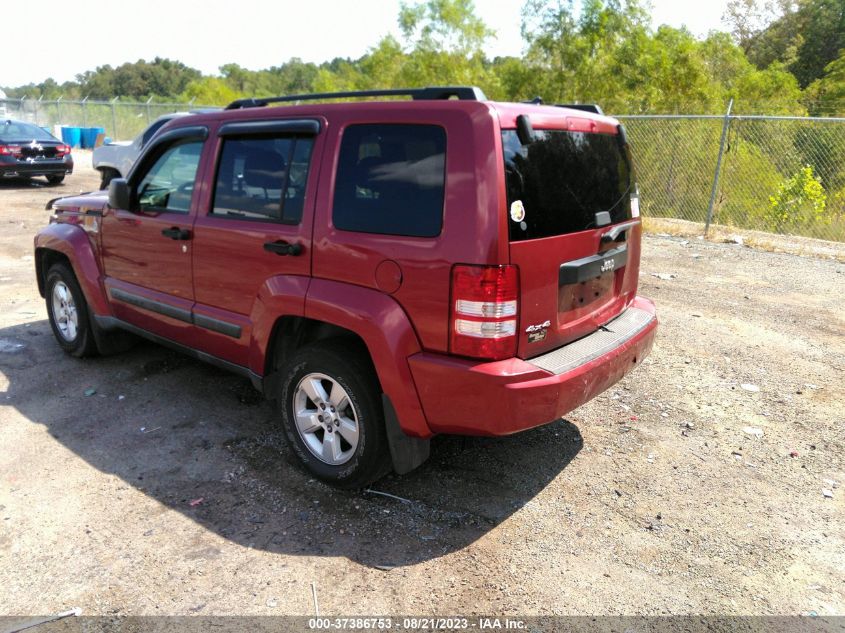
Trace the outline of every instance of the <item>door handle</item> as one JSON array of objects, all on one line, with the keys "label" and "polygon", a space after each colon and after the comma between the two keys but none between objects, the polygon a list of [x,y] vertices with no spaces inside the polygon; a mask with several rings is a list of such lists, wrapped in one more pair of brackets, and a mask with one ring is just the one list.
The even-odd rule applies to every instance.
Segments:
[{"label": "door handle", "polygon": [[176,240],[189,240],[191,236],[190,230],[186,229],[182,229],[178,227],[173,227],[162,230],[162,235],[171,239]]},{"label": "door handle", "polygon": [[300,255],[303,251],[302,245],[297,243],[292,244],[284,241],[278,241],[274,242],[270,242],[264,243],[263,247],[265,251],[271,252],[281,256],[288,256],[286,255],[295,256]]}]

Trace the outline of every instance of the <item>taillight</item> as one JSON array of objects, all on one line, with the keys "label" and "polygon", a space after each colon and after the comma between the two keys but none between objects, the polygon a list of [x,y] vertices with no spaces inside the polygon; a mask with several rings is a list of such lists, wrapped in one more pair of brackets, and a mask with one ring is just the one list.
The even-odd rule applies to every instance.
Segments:
[{"label": "taillight", "polygon": [[452,268],[451,288],[450,341],[450,352],[457,355],[496,360],[514,356],[517,348],[518,299],[519,281],[518,269],[515,265],[489,266],[457,265]]},{"label": "taillight", "polygon": [[0,145],[0,155],[16,156],[21,153],[21,148],[18,146],[14,146]]},{"label": "taillight", "polygon": [[56,155],[57,157],[61,157],[71,152],[71,148],[67,145],[60,145],[56,147]]}]

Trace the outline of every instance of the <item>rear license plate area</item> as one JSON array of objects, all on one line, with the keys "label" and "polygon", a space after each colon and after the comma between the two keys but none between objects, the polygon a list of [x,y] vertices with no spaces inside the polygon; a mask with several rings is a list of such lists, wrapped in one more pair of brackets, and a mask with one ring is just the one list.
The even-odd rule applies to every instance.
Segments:
[{"label": "rear license plate area", "polygon": [[612,291],[615,275],[610,271],[596,278],[575,284],[560,286],[559,291],[558,312],[568,312],[586,307],[595,302],[603,302]]}]

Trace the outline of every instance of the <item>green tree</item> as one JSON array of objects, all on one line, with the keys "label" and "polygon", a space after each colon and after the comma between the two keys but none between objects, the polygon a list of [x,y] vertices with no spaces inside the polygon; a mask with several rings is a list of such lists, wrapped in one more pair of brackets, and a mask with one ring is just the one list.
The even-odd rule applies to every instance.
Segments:
[{"label": "green tree", "polygon": [[805,92],[806,97],[811,114],[822,116],[845,116],[845,50],[843,50],[837,59],[826,66],[823,77],[814,81]]},{"label": "green tree", "polygon": [[224,79],[216,77],[203,77],[191,82],[179,97],[179,101],[192,101],[201,105],[226,105],[239,98],[245,96],[244,93],[233,90],[230,86]]},{"label": "green tree", "polygon": [[823,223],[827,197],[821,182],[815,175],[812,166],[807,165],[801,169],[797,173],[783,181],[774,195],[769,198],[770,205],[767,213],[768,227],[778,232],[787,232]]}]

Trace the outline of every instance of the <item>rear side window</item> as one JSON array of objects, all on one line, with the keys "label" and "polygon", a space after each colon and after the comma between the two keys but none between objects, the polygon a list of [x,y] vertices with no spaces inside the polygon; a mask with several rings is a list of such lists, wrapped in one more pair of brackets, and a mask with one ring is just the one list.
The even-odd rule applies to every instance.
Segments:
[{"label": "rear side window", "polygon": [[616,135],[561,131],[535,131],[535,141],[523,147],[515,130],[504,130],[503,141],[509,217],[509,233],[511,241],[535,239],[577,232],[596,227],[595,213],[606,211],[610,213],[612,224],[631,218],[630,198],[632,179],[628,155],[619,144]]},{"label": "rear side window", "polygon": [[288,224],[297,224],[301,220],[313,139],[290,136],[278,137],[262,137],[226,138],[223,143],[216,180],[212,215],[233,218],[276,221]]},{"label": "rear side window", "polygon": [[441,233],[444,199],[446,136],[444,128],[432,125],[352,125],[344,131],[338,164],[333,207],[333,223],[336,228],[349,231],[419,237],[434,237]]}]

